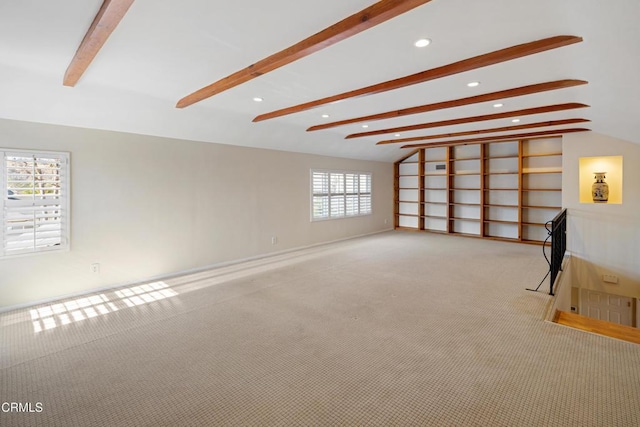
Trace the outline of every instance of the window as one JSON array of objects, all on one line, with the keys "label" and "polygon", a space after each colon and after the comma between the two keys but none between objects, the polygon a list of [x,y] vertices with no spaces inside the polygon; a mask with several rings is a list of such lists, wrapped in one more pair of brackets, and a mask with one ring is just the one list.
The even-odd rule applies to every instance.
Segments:
[{"label": "window", "polygon": [[311,170],[312,201],[312,212],[311,219],[316,220],[340,218],[361,215],[367,215],[372,213],[371,194],[371,173],[366,173],[335,171],[329,171]]},{"label": "window", "polygon": [[67,249],[69,237],[69,154],[49,152],[11,151],[0,149],[2,158],[0,182],[3,194],[0,200],[0,208],[2,219],[0,257],[45,251]]}]

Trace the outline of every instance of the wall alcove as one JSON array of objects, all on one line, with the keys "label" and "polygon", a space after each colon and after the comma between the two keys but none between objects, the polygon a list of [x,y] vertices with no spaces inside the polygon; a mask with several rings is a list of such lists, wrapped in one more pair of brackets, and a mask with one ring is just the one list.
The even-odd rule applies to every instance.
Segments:
[{"label": "wall alcove", "polygon": [[592,185],[594,182],[594,174],[597,172],[606,172],[605,182],[609,185],[609,200],[605,203],[596,203],[599,204],[622,204],[623,188],[623,160],[622,156],[602,156],[600,157],[583,157],[579,158],[579,197],[580,203],[594,204],[591,191]]}]

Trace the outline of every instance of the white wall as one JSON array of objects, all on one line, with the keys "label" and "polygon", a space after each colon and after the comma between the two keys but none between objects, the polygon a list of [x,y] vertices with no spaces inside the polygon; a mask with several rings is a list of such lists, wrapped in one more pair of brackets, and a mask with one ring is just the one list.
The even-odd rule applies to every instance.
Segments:
[{"label": "white wall", "polygon": [[[71,153],[72,197],[71,206],[71,251],[0,260],[0,309],[103,287],[129,283],[211,265],[388,229],[393,225],[393,164],[188,141],[121,133],[15,121],[0,119],[0,147],[67,151]],[[373,173],[373,215],[339,220],[310,222],[309,172],[311,168],[369,171]],[[101,273],[90,273],[91,263],[101,263]],[[271,245],[271,236],[277,236],[278,245]]]},{"label": "white wall", "polygon": [[[640,298],[640,145],[616,139],[594,132],[564,135],[563,152],[563,206],[568,208],[568,249],[572,254],[574,285],[603,292],[631,297]],[[623,156],[623,195],[622,204],[601,204],[579,203],[579,157]],[[602,281],[602,274],[612,274],[618,276],[619,284],[609,284]]]}]

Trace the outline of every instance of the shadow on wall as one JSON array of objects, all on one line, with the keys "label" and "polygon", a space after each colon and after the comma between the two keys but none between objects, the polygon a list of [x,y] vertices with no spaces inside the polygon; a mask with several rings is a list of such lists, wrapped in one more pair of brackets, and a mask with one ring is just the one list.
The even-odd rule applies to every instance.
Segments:
[{"label": "shadow on wall", "polygon": [[572,283],[573,287],[587,289],[605,293],[624,296],[634,298],[640,298],[640,281],[633,278],[623,272],[601,266],[572,254],[572,268],[573,266]]}]

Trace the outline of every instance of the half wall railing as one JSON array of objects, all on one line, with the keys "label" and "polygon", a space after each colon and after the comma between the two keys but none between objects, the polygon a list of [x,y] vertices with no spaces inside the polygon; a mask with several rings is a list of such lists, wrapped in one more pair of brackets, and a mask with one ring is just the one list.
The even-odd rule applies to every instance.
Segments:
[{"label": "half wall railing", "polygon": [[[542,248],[543,254],[549,266],[549,270],[538,286],[534,289],[528,289],[526,290],[537,291],[548,275],[550,279],[549,295],[554,295],[554,289],[555,281],[559,273],[562,269],[562,264],[566,249],[566,224],[567,212],[564,208],[555,218],[545,223],[545,227],[548,232],[548,236],[545,240]],[[546,248],[550,239],[551,255],[547,256]]]},{"label": "half wall railing", "polygon": [[554,288],[555,280],[559,272],[562,268],[562,263],[566,249],[566,224],[567,212],[564,208],[551,222],[550,229],[548,226],[548,222],[545,226],[551,237],[550,275],[550,289],[549,294],[554,296]]}]

